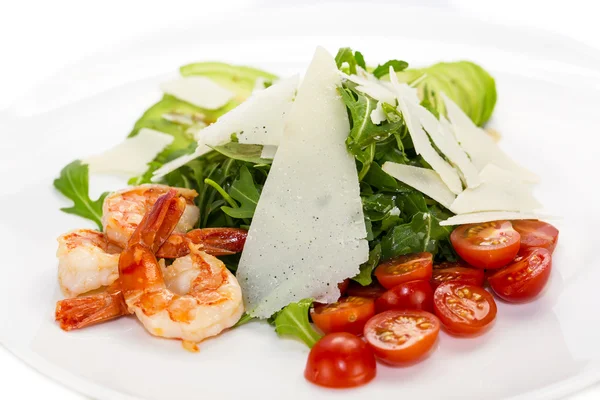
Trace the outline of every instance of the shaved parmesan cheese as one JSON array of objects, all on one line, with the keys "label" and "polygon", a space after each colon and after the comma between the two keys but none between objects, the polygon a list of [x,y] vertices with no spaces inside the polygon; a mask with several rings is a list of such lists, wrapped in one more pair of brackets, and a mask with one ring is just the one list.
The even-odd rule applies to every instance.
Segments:
[{"label": "shaved parmesan cheese", "polygon": [[426,162],[432,167],[434,171],[438,173],[442,180],[453,193],[458,194],[463,190],[461,181],[457,172],[449,163],[444,160],[432,146],[428,136],[422,127],[419,116],[413,109],[409,107],[410,102],[399,91],[397,99],[398,101],[398,109],[402,114],[412,140],[416,153],[421,155]]},{"label": "shaved parmesan cheese", "polygon": [[153,173],[152,181],[155,182],[167,174],[177,169],[191,161],[213,150],[211,148],[205,145],[201,145],[191,154],[184,155],[164,164]]},{"label": "shaved parmesan cheese", "polygon": [[231,91],[225,88],[208,78],[199,76],[192,76],[188,77],[184,77],[161,84],[161,90],[165,93],[204,109],[213,110],[221,108],[234,98],[235,94]]},{"label": "shaved parmesan cheese", "polygon": [[370,117],[373,124],[378,125],[387,120],[387,118],[382,106],[383,103],[380,100],[377,104],[376,108],[371,112]]},{"label": "shaved parmesan cheese", "polygon": [[91,156],[82,162],[88,164],[90,173],[99,173],[125,175],[129,177],[143,174],[148,168],[148,164],[155,159],[157,155],[173,142],[175,137],[152,129],[142,128],[136,136],[129,138],[112,148],[99,155]]},{"label": "shaved parmesan cheese", "polygon": [[445,155],[447,159],[457,167],[462,174],[463,179],[467,187],[472,188],[478,186],[480,183],[479,171],[471,161],[456,140],[452,133],[447,131],[447,122],[437,120],[433,114],[420,105],[416,104],[407,104],[414,114],[418,115],[422,126],[427,132],[429,136],[440,151]]},{"label": "shaved parmesan cheese", "polygon": [[266,145],[262,147],[261,158],[268,159],[274,159],[275,155],[277,151],[277,146],[270,145]]},{"label": "shaved parmesan cheese", "polygon": [[456,138],[462,147],[469,155],[473,164],[481,171],[487,164],[491,163],[496,165],[501,168],[514,173],[520,177],[522,181],[531,182],[538,182],[539,178],[533,173],[520,166],[516,163],[502,151],[490,136],[483,130],[475,125],[467,115],[450,99],[443,93],[441,95],[444,100],[448,116],[453,128]]},{"label": "shaved parmesan cheese", "polygon": [[201,131],[199,141],[210,146],[217,146],[229,142],[232,134],[236,134],[239,142],[247,144],[278,145],[283,131],[284,117],[289,111],[297,88],[299,79],[297,75],[290,78],[282,80],[264,90],[253,93],[246,101],[231,111],[225,114],[215,123]]},{"label": "shaved parmesan cheese", "polygon": [[420,100],[418,96],[418,90],[410,86],[405,83],[399,83],[397,76],[392,66],[390,66],[389,75],[390,79],[389,86],[395,93],[397,97],[401,97],[403,99],[407,102],[414,104],[419,104]]},{"label": "shaved parmesan cheese", "polygon": [[264,90],[266,87],[267,80],[263,77],[260,77],[260,76],[256,78],[254,87],[252,93]]},{"label": "shaved parmesan cheese", "polygon": [[368,259],[368,247],[357,174],[354,158],[347,151],[345,142],[350,130],[346,108],[336,89],[341,83],[334,60],[323,48],[318,48],[290,111],[282,139],[254,215],[238,268],[237,277],[243,290],[246,310],[252,316],[266,318],[290,303],[306,298],[315,298],[322,302],[335,302],[340,295],[337,283],[358,273],[360,265]]},{"label": "shaved parmesan cheese", "polygon": [[154,172],[153,179],[155,181],[190,161],[211,151],[210,146],[219,146],[230,142],[232,134],[236,133],[239,143],[277,146],[282,135],[285,117],[291,107],[299,79],[297,75],[287,79],[279,81],[268,88],[254,93],[243,103],[231,111],[223,115],[218,121],[199,131],[196,137],[198,141],[198,147],[194,153],[180,157],[164,165]]},{"label": "shaved parmesan cheese", "polygon": [[486,212],[481,212],[457,215],[454,216],[444,221],[439,222],[441,226],[447,226],[479,223],[502,220],[540,219],[551,219],[552,217],[531,213],[526,213],[502,211],[490,211]]},{"label": "shaved parmesan cheese", "polygon": [[386,173],[437,201],[448,209],[454,201],[456,196],[450,191],[446,185],[435,171],[428,169],[390,162],[383,163],[382,168]]},{"label": "shaved parmesan cheese", "polygon": [[513,174],[503,170],[492,164],[488,164],[483,170],[480,175],[482,183],[477,188],[469,188],[457,196],[456,200],[451,204],[450,210],[457,214],[461,214],[485,211],[509,211],[530,212],[543,207],[532,195],[530,186],[516,179]]},{"label": "shaved parmesan cheese", "polygon": [[[395,105],[395,96],[393,92],[380,81],[372,75],[365,72],[365,76],[352,75],[348,75],[342,72],[337,72],[344,78],[358,85],[355,90],[365,94],[378,101],[387,103],[391,105]],[[371,75],[372,79],[369,78]]]}]

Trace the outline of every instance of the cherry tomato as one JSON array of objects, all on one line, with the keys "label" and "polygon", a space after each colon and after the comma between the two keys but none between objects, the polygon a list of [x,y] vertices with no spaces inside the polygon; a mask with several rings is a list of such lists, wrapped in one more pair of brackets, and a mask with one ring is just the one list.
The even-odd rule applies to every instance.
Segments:
[{"label": "cherry tomato", "polygon": [[513,227],[520,235],[520,251],[525,251],[535,247],[536,248],[545,248],[551,253],[553,253],[557,243],[559,232],[555,227],[550,224],[536,220],[516,220],[512,222]]},{"label": "cherry tomato", "polygon": [[375,308],[373,299],[351,296],[349,297],[341,298],[338,302],[330,304],[320,304],[316,303],[314,307],[311,311],[311,317],[316,326],[325,333],[340,332],[347,332],[359,335],[362,333],[364,325],[375,313]]},{"label": "cherry tomato", "polygon": [[433,312],[433,291],[428,281],[418,280],[402,283],[381,295],[375,302],[376,312],[379,313],[389,310],[421,310]]},{"label": "cherry tomato", "polygon": [[460,259],[456,262],[444,261],[433,265],[433,269],[442,269],[456,267],[469,267],[469,265],[465,262]]},{"label": "cherry tomato", "polygon": [[344,296],[346,294],[348,287],[350,283],[350,279],[346,279],[338,284],[338,288],[340,291],[340,296]]},{"label": "cherry tomato", "polygon": [[519,251],[520,243],[520,236],[518,232],[513,229],[511,223],[507,221],[495,221],[485,223],[461,225],[452,232],[450,238],[453,246],[457,253],[469,264],[473,266],[485,269],[493,269],[503,267],[513,260]]},{"label": "cherry tomato", "polygon": [[375,270],[375,275],[380,283],[387,289],[391,289],[401,283],[414,280],[428,280],[431,278],[433,257],[431,253],[423,252],[399,256],[388,260],[380,264]]},{"label": "cherry tomato", "polygon": [[374,281],[371,285],[363,286],[356,282],[351,281],[347,290],[347,294],[350,296],[354,296],[370,298],[375,299],[382,295],[386,290],[386,289],[377,282]]},{"label": "cherry tomato", "polygon": [[400,364],[416,360],[428,353],[435,343],[439,332],[440,325],[438,320],[433,314],[419,310],[391,310],[376,315],[367,322],[364,331],[365,338],[377,357],[388,364]]},{"label": "cherry tomato", "polygon": [[367,344],[357,337],[349,333],[341,332],[328,334],[322,338],[314,345],[309,354],[304,375],[307,380],[317,385],[334,388],[348,388],[363,385],[372,380],[376,374],[376,362],[372,351]]},{"label": "cherry tomato", "polygon": [[488,327],[494,321],[497,311],[497,307],[492,295],[483,288],[459,282],[446,282],[439,285],[434,294],[434,308],[435,314],[440,320],[448,332],[457,335],[469,335],[478,333]]},{"label": "cherry tomato", "polygon": [[549,278],[552,264],[552,257],[549,251],[544,248],[533,248],[520,253],[515,259],[513,263],[489,276],[488,281],[494,292],[501,298],[510,302],[521,302],[528,301],[536,297],[544,288]]},{"label": "cherry tomato", "polygon": [[456,281],[476,286],[483,286],[485,275],[484,270],[466,267],[462,266],[458,263],[445,263],[447,268],[440,269],[434,268],[431,281],[431,285],[434,290],[442,283],[452,281]]}]

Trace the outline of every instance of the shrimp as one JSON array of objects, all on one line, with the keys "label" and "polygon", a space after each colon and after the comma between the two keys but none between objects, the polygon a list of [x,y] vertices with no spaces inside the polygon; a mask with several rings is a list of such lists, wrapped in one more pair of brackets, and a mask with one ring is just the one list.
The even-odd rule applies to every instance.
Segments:
[{"label": "shrimp", "polygon": [[[81,229],[62,234],[58,239],[59,244],[57,254],[59,261],[58,271],[59,283],[63,293],[67,297],[74,297],[98,288],[111,285],[119,276],[118,262],[121,249],[109,242],[104,234],[95,230]],[[184,235],[171,234],[158,251],[157,256],[161,258],[180,258],[190,253],[190,244],[194,245],[208,254],[217,256],[234,254],[242,251],[247,234],[246,230],[234,228],[206,228],[193,230]]]},{"label": "shrimp", "polygon": [[[196,342],[217,334],[236,323],[244,312],[241,289],[236,279],[226,268],[224,264],[217,259],[206,263],[204,253],[191,247],[190,259],[199,266],[200,271],[191,283],[186,294],[181,295],[167,289],[160,265],[156,259],[155,254],[174,229],[185,208],[185,200],[178,196],[176,190],[171,190],[157,200],[151,211],[146,214],[129,241],[119,260],[120,282],[124,298],[130,312],[134,313],[151,334],[158,336]],[[188,269],[190,263],[183,262],[176,269]]]},{"label": "shrimp", "polygon": [[119,255],[121,249],[109,243],[105,235],[97,231],[86,229],[78,229],[62,235],[58,238],[58,244],[57,256],[59,260],[58,271],[58,278],[61,289],[65,296],[72,297],[113,283],[119,277],[118,265]]},{"label": "shrimp", "polygon": [[57,303],[55,314],[55,318],[59,323],[62,329],[68,331],[74,329],[79,329],[94,324],[120,317],[128,314],[127,306],[125,303],[118,280],[108,287],[104,292],[93,295],[62,300]]},{"label": "shrimp", "polygon": [[168,268],[163,261],[157,262],[153,252],[162,246],[182,211],[183,204],[173,191],[162,197],[145,217],[133,236],[119,263],[121,277],[118,281],[119,290],[80,298],[63,300],[57,304],[56,319],[64,330],[75,329],[121,316],[129,312],[134,313],[152,335],[197,342],[214,335],[235,324],[243,313],[241,290],[235,277],[225,267],[221,261],[201,250],[202,246],[189,242],[188,255],[178,258]]},{"label": "shrimp", "polygon": [[[131,188],[127,188],[113,193],[104,198],[102,224],[109,241],[123,248],[127,245],[129,239],[146,213],[154,205],[158,198],[173,189],[169,186],[157,184],[145,184]],[[198,195],[195,190],[180,188],[174,188],[185,200],[185,208],[182,216],[174,230],[177,233],[184,233],[193,228],[199,218],[199,209],[194,203],[194,198]]]}]

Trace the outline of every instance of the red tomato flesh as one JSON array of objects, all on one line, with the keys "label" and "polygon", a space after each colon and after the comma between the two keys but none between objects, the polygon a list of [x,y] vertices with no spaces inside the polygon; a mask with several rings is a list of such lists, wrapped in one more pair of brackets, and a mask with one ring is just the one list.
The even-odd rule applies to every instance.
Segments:
[{"label": "red tomato flesh", "polygon": [[445,263],[447,268],[434,268],[432,275],[431,284],[434,290],[442,283],[452,281],[465,283],[476,286],[483,286],[485,275],[484,270],[480,269],[465,267],[458,263]]},{"label": "red tomato flesh", "polygon": [[361,334],[365,324],[375,313],[375,308],[373,299],[350,296],[341,299],[337,302],[330,304],[322,304],[316,303],[311,311],[311,317],[315,325],[324,333],[341,332],[348,332],[357,335]]},{"label": "red tomato flesh", "polygon": [[379,359],[389,364],[396,365],[414,361],[422,357],[429,352],[435,343],[439,332],[440,325],[438,319],[432,314],[425,311],[415,310],[391,310],[376,315],[367,322],[364,331],[365,338],[375,354]]},{"label": "red tomato flesh", "polygon": [[520,251],[522,252],[534,248],[545,248],[552,254],[558,241],[559,232],[555,227],[550,224],[536,220],[516,220],[512,222],[513,227],[520,235]]},{"label": "red tomato flesh", "polygon": [[348,296],[353,296],[369,298],[375,299],[379,297],[384,293],[385,293],[386,289],[377,282],[373,282],[371,285],[363,286],[356,282],[351,281],[348,288],[346,292]]},{"label": "red tomato flesh", "polygon": [[387,289],[391,289],[401,283],[416,280],[430,280],[432,272],[433,257],[431,253],[425,252],[399,256],[388,260],[379,265],[375,270],[375,275],[382,286]]},{"label": "red tomato flesh", "polygon": [[309,354],[304,374],[308,381],[321,386],[333,388],[348,388],[363,385],[372,380],[376,374],[376,361],[372,351],[367,344],[357,337],[348,333],[341,332],[326,335],[314,345]]},{"label": "red tomato flesh", "polygon": [[470,335],[478,333],[484,330],[494,321],[497,311],[497,307],[492,295],[483,288],[459,282],[448,282],[440,284],[434,293],[434,308],[435,314],[440,320],[448,332],[457,335]]},{"label": "red tomato flesh", "polygon": [[542,248],[532,248],[520,253],[515,259],[513,263],[489,276],[488,281],[494,292],[501,298],[510,302],[523,302],[528,301],[534,298],[543,290],[549,279],[552,265],[552,257],[549,250]]},{"label": "red tomato flesh", "polygon": [[379,313],[389,310],[421,310],[433,312],[433,291],[428,281],[417,280],[403,283],[389,290],[380,296],[375,302],[376,312]]},{"label": "red tomato flesh", "polygon": [[483,223],[462,225],[458,227],[451,233],[450,238],[452,245],[461,258],[465,260],[468,264],[479,268],[488,269],[494,269],[503,267],[512,261],[519,251],[520,245],[520,236],[518,232],[513,229],[511,223],[507,221],[495,221]]}]

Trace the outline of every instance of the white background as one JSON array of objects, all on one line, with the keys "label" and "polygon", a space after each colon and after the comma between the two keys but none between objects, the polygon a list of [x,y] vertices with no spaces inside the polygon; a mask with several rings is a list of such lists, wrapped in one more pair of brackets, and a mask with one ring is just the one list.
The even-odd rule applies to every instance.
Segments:
[{"label": "white background", "polygon": [[[191,1],[174,0],[159,2],[131,0],[124,1],[104,0],[100,2],[60,0],[49,1],[20,0],[0,2],[0,49],[2,56],[0,67],[0,111],[37,83],[43,81],[62,68],[98,51],[109,49],[113,45],[133,40],[151,32],[175,26],[179,23],[194,21],[199,24],[204,20],[221,13],[231,13],[254,7],[267,7],[271,4],[281,5],[285,1],[267,0],[245,1],[236,0],[220,1],[195,0]],[[597,7],[595,1],[575,0],[564,1],[500,0],[491,1],[475,0],[449,0],[405,1],[406,4],[450,9],[496,23],[527,26],[555,31],[574,38],[600,49],[600,28],[597,21]],[[37,398],[69,400],[85,398],[58,385],[34,371],[0,347],[0,399],[22,399]],[[600,398],[600,386],[596,386],[570,398],[577,400],[588,400]],[[18,327],[6,326],[2,329],[18,329]],[[308,0],[295,0],[294,5]],[[382,5],[394,0],[381,0]],[[0,131],[1,136],[11,133]]]}]

